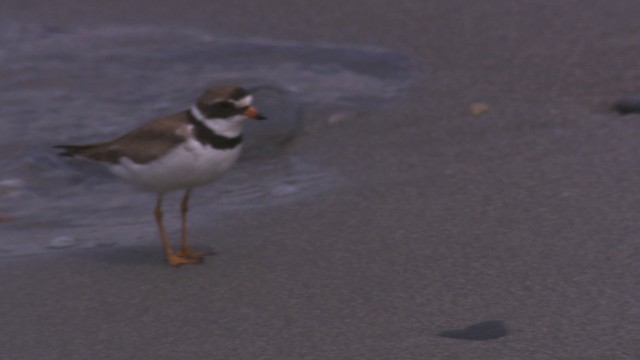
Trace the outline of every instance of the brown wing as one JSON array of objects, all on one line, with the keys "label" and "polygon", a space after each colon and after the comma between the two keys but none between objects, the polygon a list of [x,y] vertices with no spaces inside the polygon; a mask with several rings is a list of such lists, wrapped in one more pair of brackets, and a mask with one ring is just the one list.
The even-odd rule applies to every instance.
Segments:
[{"label": "brown wing", "polygon": [[127,157],[136,163],[143,164],[163,155],[170,151],[172,147],[185,141],[187,132],[186,128],[189,124],[186,111],[170,116],[154,120],[114,140],[100,143],[81,145],[59,145],[54,147],[64,149],[63,156],[76,156],[93,160],[113,163],[117,163],[121,157]]}]

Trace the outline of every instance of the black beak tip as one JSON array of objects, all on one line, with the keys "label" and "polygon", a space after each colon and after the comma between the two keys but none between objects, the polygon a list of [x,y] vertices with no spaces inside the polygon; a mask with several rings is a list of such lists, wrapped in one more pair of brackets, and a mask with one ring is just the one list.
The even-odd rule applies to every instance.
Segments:
[{"label": "black beak tip", "polygon": [[267,118],[267,117],[261,114],[259,114],[254,118],[257,120],[266,120]]}]

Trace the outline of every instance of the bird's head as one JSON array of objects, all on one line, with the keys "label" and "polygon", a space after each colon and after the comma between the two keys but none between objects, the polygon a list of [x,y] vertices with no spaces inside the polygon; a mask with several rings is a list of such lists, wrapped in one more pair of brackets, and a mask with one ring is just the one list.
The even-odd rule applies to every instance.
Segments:
[{"label": "bird's head", "polygon": [[260,120],[267,119],[252,105],[253,97],[248,91],[241,87],[234,85],[209,87],[198,99],[190,110],[192,116],[214,130],[224,135],[233,136],[239,134],[245,121],[249,119]]}]

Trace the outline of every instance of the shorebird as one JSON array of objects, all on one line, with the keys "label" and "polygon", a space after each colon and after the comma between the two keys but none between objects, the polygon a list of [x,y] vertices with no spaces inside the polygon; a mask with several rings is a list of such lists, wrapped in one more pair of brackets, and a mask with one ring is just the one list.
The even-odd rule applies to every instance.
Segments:
[{"label": "shorebird", "polygon": [[[157,199],[154,212],[167,263],[172,266],[201,263],[203,257],[214,253],[192,251],[189,245],[187,226],[188,203],[193,189],[211,183],[226,173],[239,157],[242,146],[242,130],[247,119],[261,120],[266,118],[252,105],[253,97],[249,92],[241,87],[233,85],[211,87],[206,90],[190,109],[171,115],[155,119],[113,140],[98,143],[81,145],[57,145],[63,151],[60,155],[81,158],[95,161],[105,164],[111,172],[140,189],[157,193]],[[168,239],[163,222],[162,204],[164,195],[169,192],[184,189],[181,205],[181,245],[178,251],[173,250]]]}]

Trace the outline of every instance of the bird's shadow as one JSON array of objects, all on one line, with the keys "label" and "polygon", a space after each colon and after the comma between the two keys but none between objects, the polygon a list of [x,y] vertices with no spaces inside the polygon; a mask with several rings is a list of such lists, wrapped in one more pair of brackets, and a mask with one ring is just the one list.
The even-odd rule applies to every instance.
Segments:
[{"label": "bird's shadow", "polygon": [[145,245],[132,246],[107,248],[98,248],[74,251],[70,256],[77,257],[81,257],[86,260],[94,262],[128,266],[165,266],[163,251],[158,246]]},{"label": "bird's shadow", "polygon": [[[74,251],[70,256],[80,257],[86,260],[99,263],[106,263],[114,265],[129,266],[158,266],[165,267],[167,266],[164,253],[161,247],[149,245],[138,245],[134,246],[129,246],[106,248],[98,248]],[[193,250],[207,250],[195,246]],[[207,261],[203,258],[203,262]]]}]

